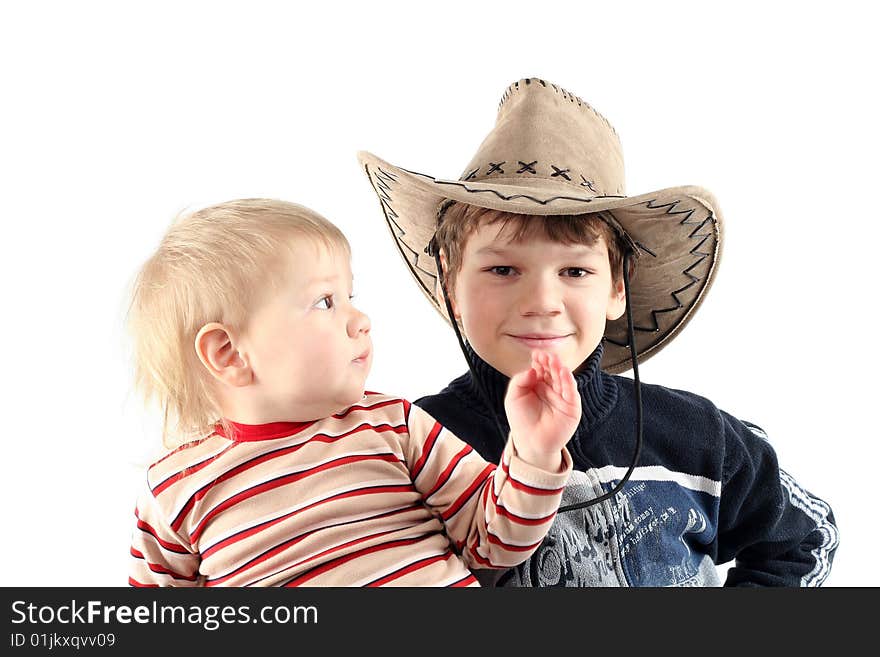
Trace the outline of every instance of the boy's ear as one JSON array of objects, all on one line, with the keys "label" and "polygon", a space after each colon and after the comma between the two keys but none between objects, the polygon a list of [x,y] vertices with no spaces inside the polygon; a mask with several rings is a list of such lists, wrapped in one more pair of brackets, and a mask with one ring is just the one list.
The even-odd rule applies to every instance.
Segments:
[{"label": "boy's ear", "polygon": [[232,386],[239,387],[251,383],[253,379],[253,373],[246,359],[241,355],[236,347],[236,342],[230,330],[221,323],[212,322],[203,326],[196,335],[195,342],[196,353],[204,366],[215,379]]},{"label": "boy's ear", "polygon": [[622,277],[617,281],[612,283],[609,301],[607,308],[606,319],[611,321],[619,319],[623,314],[626,308],[626,299],[624,283]]},{"label": "boy's ear", "polygon": [[[448,288],[449,284],[448,267],[446,257],[444,252],[441,248],[439,255],[442,271],[443,279],[446,283],[450,304],[454,313],[455,319],[460,319],[460,314],[457,307],[454,296],[454,290]],[[443,291],[443,287],[438,279],[435,292],[439,301],[440,301],[441,307],[445,306]]]}]

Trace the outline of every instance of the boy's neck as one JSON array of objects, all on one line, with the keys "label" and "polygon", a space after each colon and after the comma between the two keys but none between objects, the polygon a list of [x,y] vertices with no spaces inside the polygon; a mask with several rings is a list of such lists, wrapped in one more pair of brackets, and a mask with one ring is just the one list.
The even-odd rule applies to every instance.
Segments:
[{"label": "boy's neck", "polygon": [[[575,372],[575,381],[582,400],[582,427],[588,427],[605,416],[617,400],[617,389],[610,376],[601,371],[601,362],[604,350],[601,342],[594,351]],[[503,423],[505,418],[504,399],[509,378],[483,359],[466,343],[466,350],[473,367],[473,375],[465,379],[470,381],[470,394],[484,401]]]}]

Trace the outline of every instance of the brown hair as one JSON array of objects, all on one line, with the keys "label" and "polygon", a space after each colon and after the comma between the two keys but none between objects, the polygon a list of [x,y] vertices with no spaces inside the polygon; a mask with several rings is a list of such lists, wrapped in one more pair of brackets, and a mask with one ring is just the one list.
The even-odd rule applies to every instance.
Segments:
[{"label": "brown hair", "polygon": [[503,222],[502,229],[511,228],[510,241],[519,241],[538,236],[563,244],[584,244],[591,247],[602,237],[607,247],[612,278],[615,284],[623,278],[623,258],[626,248],[609,221],[607,214],[602,212],[579,215],[534,215],[505,212],[452,201],[442,206],[435,235],[436,245],[444,252],[447,269],[447,286],[453,289],[456,276],[461,268],[464,249],[467,240],[478,226]]}]

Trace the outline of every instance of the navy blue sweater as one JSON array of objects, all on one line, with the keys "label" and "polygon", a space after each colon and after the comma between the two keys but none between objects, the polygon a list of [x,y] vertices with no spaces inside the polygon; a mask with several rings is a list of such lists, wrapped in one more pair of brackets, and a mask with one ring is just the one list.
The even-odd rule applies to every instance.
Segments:
[{"label": "navy blue sweater", "polygon": [[[691,393],[642,383],[643,445],[639,463],[622,491],[613,498],[590,507],[560,512],[542,546],[523,565],[503,573],[477,572],[482,583],[512,586],[709,586],[722,584],[715,565],[736,560],[727,573],[725,585],[780,586],[819,586],[827,577],[839,538],[830,506],[802,488],[778,466],[777,458],[763,431],[716,408],[709,400]],[[622,478],[630,464],[635,446],[635,404],[633,380],[604,373],[599,366],[602,354],[601,344],[575,375],[582,402],[582,421],[568,445],[575,466],[561,506],[593,499],[610,490]],[[469,372],[450,383],[441,393],[420,398],[416,403],[492,462],[499,460],[509,429],[502,406],[509,379],[469,351],[482,392]],[[500,422],[500,433],[490,407]]]}]

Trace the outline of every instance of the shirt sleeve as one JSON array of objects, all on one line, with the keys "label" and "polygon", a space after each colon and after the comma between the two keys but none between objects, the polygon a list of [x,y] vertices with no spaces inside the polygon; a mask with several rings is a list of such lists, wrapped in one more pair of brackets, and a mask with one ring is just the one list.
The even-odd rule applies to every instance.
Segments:
[{"label": "shirt sleeve", "polygon": [[135,510],[136,526],[133,532],[130,553],[129,585],[136,587],[194,587],[203,585],[203,579],[199,575],[200,556],[192,550],[181,536],[170,527],[161,508],[147,485],[139,497]]},{"label": "shirt sleeve", "polygon": [[718,563],[736,560],[727,575],[726,586],[820,586],[828,575],[839,538],[833,514],[829,505],[803,488],[787,473],[779,467],[776,454],[762,429],[749,423],[740,421],[722,412],[725,440],[725,456],[719,514]]},{"label": "shirt sleeve", "polygon": [[472,448],[453,434],[420,408],[405,402],[408,441],[405,455],[412,479],[425,502],[442,521],[453,545],[470,568],[507,568],[518,564],[528,558],[541,543],[553,522],[572,468],[572,460],[567,450],[561,452],[561,467],[559,472],[548,472],[529,464],[517,456],[512,441],[508,440],[498,465],[488,463]]}]

